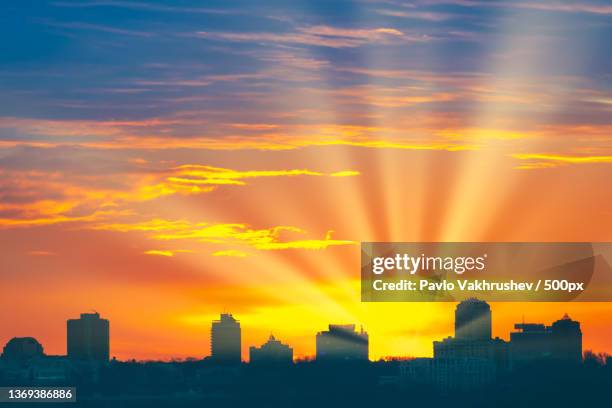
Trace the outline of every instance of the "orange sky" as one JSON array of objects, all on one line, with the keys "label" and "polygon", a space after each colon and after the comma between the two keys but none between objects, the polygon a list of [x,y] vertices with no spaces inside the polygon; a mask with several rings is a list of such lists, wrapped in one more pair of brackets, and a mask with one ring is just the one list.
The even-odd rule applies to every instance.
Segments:
[{"label": "orange sky", "polygon": [[[243,169],[313,169],[324,174],[349,169],[360,173],[344,177],[281,174],[238,179],[246,185],[219,185],[207,192],[172,193],[152,199],[119,198],[107,214],[102,212],[87,219],[57,220],[49,202],[49,214],[40,215],[47,225],[22,225],[1,230],[5,251],[3,263],[9,272],[3,279],[3,299],[1,343],[13,336],[34,336],[42,342],[48,353],[65,353],[65,320],[94,308],[111,321],[111,351],[118,358],[202,357],[208,354],[210,322],[221,311],[229,311],[242,321],[245,356],[248,346],[264,342],[270,332],[295,347],[297,356],[314,354],[314,334],[331,322],[362,324],[371,335],[371,357],[432,354],[432,341],[452,334],[454,304],[364,304],[359,301],[359,241],[425,241],[448,240],[481,241],[607,241],[611,230],[609,208],[612,192],[602,184],[609,172],[600,164],[569,165],[545,170],[516,170],[514,160],[502,157],[492,160],[488,151],[436,152],[352,147],[315,147],[293,151],[220,153],[207,161],[216,167],[231,157],[240,156]],[[583,324],[585,349],[611,350],[612,307],[607,303],[583,304],[493,304],[494,334],[507,339],[513,323],[523,320],[551,323],[566,312]],[[118,190],[117,196],[142,194]],[[329,165],[343,159],[346,165]],[[98,192],[86,189],[96,200]],[[478,161],[479,171],[470,170]]]},{"label": "orange sky", "polygon": [[[331,323],[361,323],[370,334],[370,357],[432,355],[432,341],[452,334],[454,304],[364,304],[359,299],[359,241],[612,241],[612,108],[609,7],[469,2],[420,2],[409,9],[396,2],[355,1],[352,10],[311,7],[292,2],[268,8],[265,1],[249,14],[224,2],[211,1],[210,8],[161,7],[133,2],[88,3],[78,7],[61,2],[32,10],[14,9],[6,27],[20,31],[20,40],[5,53],[0,94],[0,292],[0,345],[14,336],[35,336],[50,354],[65,353],[65,321],[93,309],[111,321],[111,354],[119,358],[160,359],[207,356],[211,321],[222,311],[232,312],[242,323],[244,351],[265,341],[270,333],[294,347],[297,356],[313,355],[315,334]],[[493,304],[494,334],[507,339],[513,323],[523,320],[549,324],[566,313],[582,323],[585,349],[612,352],[612,303]]]}]

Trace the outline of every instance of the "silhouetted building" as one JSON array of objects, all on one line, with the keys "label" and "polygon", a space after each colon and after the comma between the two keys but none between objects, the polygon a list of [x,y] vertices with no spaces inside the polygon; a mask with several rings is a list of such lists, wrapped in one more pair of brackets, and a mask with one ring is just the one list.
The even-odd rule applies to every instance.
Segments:
[{"label": "silhouetted building", "polygon": [[101,319],[99,313],[82,313],[79,319],[69,319],[67,322],[67,348],[68,358],[73,361],[92,362],[99,362],[104,363],[109,361],[109,347],[110,342],[109,333],[109,321],[106,319]]},{"label": "silhouetted building", "polygon": [[71,366],[66,356],[45,356],[44,358],[40,358],[35,360],[32,365],[30,374],[32,380],[39,384],[47,384],[51,385],[65,382],[69,377],[70,370]]},{"label": "silhouetted building", "polygon": [[271,334],[268,341],[258,348],[254,346],[250,347],[249,352],[250,364],[291,364],[293,361],[293,349],[289,346],[282,343]]},{"label": "silhouetted building", "polygon": [[582,335],[579,322],[574,321],[566,315],[562,319],[555,321],[550,327],[543,324],[526,323],[514,324],[517,331],[510,333],[510,357],[512,366],[519,365],[538,360],[553,360],[578,363],[582,360]]},{"label": "silhouetted building", "polygon": [[496,379],[498,374],[508,368],[508,343],[499,338],[491,339],[492,317],[490,307],[486,302],[472,298],[459,303],[455,312],[455,337],[449,337],[433,343],[434,359],[420,359],[404,362],[400,365],[400,376],[402,384],[411,383],[422,383],[431,385],[444,390],[460,389],[465,390],[491,383]]},{"label": "silhouetted building", "polygon": [[522,323],[513,325],[517,331],[510,333],[510,357],[512,366],[526,362],[537,360],[546,359],[551,357],[551,351],[549,341],[550,333],[548,329],[544,324]]},{"label": "silhouetted building", "polygon": [[211,353],[212,359],[216,362],[230,364],[239,364],[241,361],[241,334],[240,323],[230,314],[220,314],[220,319],[212,322],[211,333]]},{"label": "silhouetted building", "polygon": [[358,333],[355,329],[355,325],[338,325],[330,324],[328,331],[319,332],[316,336],[316,360],[368,360],[369,344],[368,334],[362,330]]},{"label": "silhouetted building", "polygon": [[449,337],[433,343],[434,351],[434,358],[439,359],[480,359],[493,362],[498,369],[502,370],[508,368],[508,357],[509,351],[507,342],[499,338],[484,340],[466,340]]},{"label": "silhouetted building", "polygon": [[474,298],[470,298],[459,303],[456,308],[455,315],[455,338],[462,340],[487,340],[491,339],[492,327],[492,323],[491,312],[489,304],[485,302]]},{"label": "silhouetted building", "polygon": [[3,349],[2,357],[6,362],[22,364],[28,363],[33,360],[44,356],[43,346],[34,338],[30,337],[20,337],[22,338],[15,337],[7,342]]},{"label": "silhouetted building", "polygon": [[550,329],[551,333],[551,354],[553,359],[577,363],[582,362],[582,334],[579,322],[572,320],[566,313],[561,320],[554,321]]},{"label": "silhouetted building", "polygon": [[499,338],[491,339],[492,325],[492,316],[490,307],[488,303],[474,298],[470,298],[458,304],[455,311],[455,338],[450,337],[433,343],[435,359],[481,359],[494,362],[499,369],[507,369],[508,355],[508,343]]},{"label": "silhouetted building", "polygon": [[476,358],[463,358],[447,359],[425,358],[417,358],[412,360],[404,361],[400,365],[400,385],[404,386],[425,385],[431,385],[444,391],[457,390],[468,390],[480,387],[494,382],[497,374],[497,368],[495,363],[491,360]]}]

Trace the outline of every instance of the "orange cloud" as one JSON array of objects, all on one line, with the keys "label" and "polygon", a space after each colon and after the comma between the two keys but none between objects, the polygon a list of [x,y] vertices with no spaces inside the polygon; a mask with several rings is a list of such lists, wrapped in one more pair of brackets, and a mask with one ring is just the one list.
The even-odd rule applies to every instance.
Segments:
[{"label": "orange cloud", "polygon": [[[432,138],[427,135],[436,136],[432,129],[415,127],[416,118],[412,118],[411,133],[423,135],[418,139],[405,136],[406,128],[401,124],[385,127],[357,125],[317,124],[303,124],[287,125],[270,123],[258,124],[215,123],[220,128],[227,128],[222,137],[210,137],[206,135],[190,134],[190,137],[182,137],[184,127],[194,129],[208,124],[198,116],[190,117],[187,112],[173,117],[128,121],[59,120],[0,118],[0,128],[14,129],[15,133],[44,137],[45,140],[14,138],[0,141],[0,148],[23,147],[50,148],[67,147],[74,148],[132,150],[196,149],[215,150],[269,150],[273,151],[288,150],[310,147],[350,145],[367,148],[390,148],[424,150],[461,150],[477,148],[472,145],[445,140],[439,137]],[[455,97],[449,93],[434,93],[426,95],[402,95],[390,90],[390,94],[372,95],[365,89],[351,89],[334,92],[335,96],[350,100],[363,99],[363,103],[381,106],[399,106],[448,100]],[[239,132],[257,132],[257,137],[247,134],[232,134],[230,129]],[[438,118],[435,126],[441,125]]]},{"label": "orange cloud", "polygon": [[[299,240],[285,239],[286,234],[306,234],[303,229],[292,226],[278,226],[261,229],[254,229],[245,224],[237,223],[215,224],[203,223],[194,223],[184,220],[170,220],[154,219],[154,220],[137,223],[101,223],[93,227],[94,229],[124,232],[137,231],[151,232],[150,238],[161,241],[187,240],[202,243],[230,245],[241,245],[259,250],[304,249],[325,249],[331,246],[348,245],[356,244],[355,240],[334,240],[331,235],[333,231],[328,231],[324,239],[303,239]],[[247,256],[243,251],[231,250],[223,250],[212,253],[216,256]]]},{"label": "orange cloud", "polygon": [[149,255],[172,257],[177,253],[190,253],[194,251],[188,250],[148,250],[144,252],[144,254]]},{"label": "orange cloud", "polygon": [[357,242],[348,240],[336,240],[331,238],[332,231],[331,230],[327,232],[325,239],[319,240],[300,240],[285,242],[271,242],[265,239],[260,242],[256,242],[254,245],[255,249],[268,250],[297,249],[325,249],[331,246],[346,245],[352,245],[357,244]]},{"label": "orange cloud", "polygon": [[55,252],[39,250],[35,250],[33,251],[29,251],[28,254],[32,256],[55,256],[56,254]]},{"label": "orange cloud", "polygon": [[516,167],[519,169],[532,169],[556,167],[561,165],[578,164],[612,163],[612,156],[577,156],[553,154],[538,154],[527,153],[523,154],[512,154],[511,157],[525,161],[527,162]]},{"label": "orange cloud", "polygon": [[335,177],[345,177],[356,176],[360,174],[360,172],[356,171],[338,171],[340,172],[335,172],[330,174],[330,176]]},{"label": "orange cloud", "polygon": [[242,179],[265,177],[297,176],[301,175],[312,176],[323,176],[323,173],[311,171],[306,169],[251,171],[241,171],[202,165],[182,165],[175,169],[177,176],[167,178],[168,181],[180,184],[207,184],[220,185],[229,184],[242,185],[246,184]]},{"label": "orange cloud", "polygon": [[222,251],[217,251],[212,254],[214,256],[221,256],[240,257],[246,257],[248,254],[242,251],[236,250],[220,250]]},{"label": "orange cloud", "polygon": [[115,223],[108,223],[95,225],[90,228],[96,229],[121,232],[138,231],[148,232],[171,231],[184,230],[190,228],[191,224],[187,221],[181,220],[167,220],[157,218],[144,222],[127,224]]},{"label": "orange cloud", "polygon": [[[324,176],[337,177],[358,176],[359,172],[348,170],[334,172],[329,174],[303,169],[275,170],[236,170],[196,164],[188,164],[168,169],[160,175],[149,175],[139,176],[125,181],[125,189],[110,189],[93,186],[89,187],[74,184],[69,175],[57,174],[50,178],[40,174],[29,174],[17,172],[11,173],[12,187],[29,193],[34,188],[40,194],[30,202],[0,203],[0,212],[15,214],[10,217],[0,217],[0,228],[23,227],[37,226],[79,221],[88,222],[110,219],[115,215],[126,215],[131,213],[131,204],[153,200],[158,198],[177,194],[186,195],[200,194],[210,192],[219,186],[228,185],[242,186],[247,184],[246,179],[277,177],[312,176]],[[61,199],[47,199],[44,194],[51,194],[59,190],[65,196]]]},{"label": "orange cloud", "polygon": [[175,254],[174,253],[173,251],[165,250],[149,250],[144,252],[144,254],[150,255],[163,256],[167,257],[171,257]]}]

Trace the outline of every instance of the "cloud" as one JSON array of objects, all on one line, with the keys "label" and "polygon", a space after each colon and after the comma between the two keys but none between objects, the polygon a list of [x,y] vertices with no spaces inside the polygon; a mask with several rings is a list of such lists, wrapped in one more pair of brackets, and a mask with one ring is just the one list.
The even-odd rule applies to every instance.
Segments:
[{"label": "cloud", "polygon": [[265,240],[261,243],[257,243],[253,246],[257,249],[266,250],[300,249],[313,249],[311,250],[325,249],[331,246],[346,245],[352,245],[357,244],[357,242],[348,240],[336,240],[331,237],[333,231],[331,230],[326,233],[325,238],[320,240],[315,239],[290,241],[286,242],[269,242]]},{"label": "cloud", "polygon": [[[563,1],[558,2],[506,2],[500,3],[501,6],[513,8],[512,7],[527,9],[546,11],[593,14],[608,15],[612,14],[612,5],[602,4],[597,4],[585,2]],[[483,1],[482,5],[495,5],[495,3],[484,3]]]},{"label": "cloud", "polygon": [[444,13],[428,11],[407,11],[403,10],[381,9],[377,9],[375,13],[385,16],[401,18],[415,19],[435,22],[439,22],[447,20],[453,17],[450,13]]},{"label": "cloud", "polygon": [[385,140],[365,140],[361,141],[337,141],[321,142],[312,145],[323,146],[342,145],[349,146],[388,149],[424,150],[434,150],[457,151],[473,150],[477,149],[477,145],[472,145],[443,142],[419,143],[397,140],[399,141]]},{"label": "cloud", "polygon": [[[176,118],[159,118],[155,117],[141,120],[71,120],[5,117],[0,117],[0,128],[14,130],[22,134],[58,137],[63,138],[75,138],[69,142],[77,145],[80,139],[93,139],[99,137],[109,137],[133,134],[134,129],[141,129],[148,132],[154,131],[155,129],[182,124],[189,123],[189,120]],[[204,124],[201,120],[198,124]],[[3,139],[8,140],[5,135]]]},{"label": "cloud", "polygon": [[121,232],[137,231],[150,232],[155,232],[173,230],[182,230],[187,229],[192,225],[188,222],[183,220],[168,220],[156,218],[144,222],[127,224],[117,223],[105,223],[92,226],[93,229],[97,229]]},{"label": "cloud", "polygon": [[387,108],[395,108],[442,102],[447,102],[455,100],[463,96],[459,93],[430,91],[429,89],[417,89],[398,86],[392,87],[373,86],[368,85],[364,86],[331,90],[318,90],[316,91],[335,98],[339,102],[350,104],[362,104],[372,106]]},{"label": "cloud", "polygon": [[0,171],[0,224],[0,228],[9,228],[43,226],[71,222],[89,222],[108,217],[126,215],[126,211],[109,205],[108,198],[108,191],[101,189],[89,188],[67,182],[62,175],[55,172],[23,171]]},{"label": "cloud", "polygon": [[[471,149],[475,146],[450,143],[446,140],[434,140],[424,137],[418,141],[405,136],[406,129],[396,126],[385,128],[357,125],[319,124],[251,123],[234,122],[211,124],[197,115],[189,116],[156,117],[139,120],[55,120],[0,117],[0,127],[10,130],[0,141],[0,148],[22,147],[53,148],[61,147],[106,150],[135,150],[139,149],[154,150],[177,149],[231,150],[268,150],[272,151],[291,150],[306,147],[335,146],[345,145],[372,148],[390,148],[424,150],[446,150],[450,151]],[[446,101],[453,99],[453,95],[442,93],[408,96],[395,95],[396,91],[380,95],[368,95],[367,89],[346,89],[332,92],[329,96],[351,103],[373,104],[379,106],[394,107]],[[202,134],[201,128],[206,128],[211,134]],[[422,133],[425,129],[411,129]]]},{"label": "cloud", "polygon": [[338,171],[340,172],[331,173],[330,176],[335,177],[345,177],[356,176],[360,174],[360,172],[356,171]]},{"label": "cloud", "polygon": [[152,37],[155,33],[148,32],[124,29],[115,27],[95,24],[80,22],[59,23],[57,22],[48,22],[47,25],[53,27],[70,29],[79,30],[84,30],[97,31],[109,34],[114,34],[131,36],[142,37]]},{"label": "cloud", "polygon": [[361,39],[372,41],[383,40],[388,36],[403,37],[404,33],[399,30],[392,28],[360,29],[348,29],[322,25],[316,25],[318,26],[301,27],[299,31],[313,35],[329,37],[339,37]]},{"label": "cloud", "polygon": [[121,8],[137,10],[182,13],[187,13],[191,14],[195,13],[210,14],[243,14],[247,12],[235,9],[220,9],[196,7],[186,7],[157,4],[133,1],[123,1],[101,0],[99,1],[88,1],[70,2],[60,1],[52,3],[53,6],[71,8],[84,8],[107,7]]},{"label": "cloud", "polygon": [[[176,172],[165,180],[173,184],[184,185],[247,185],[245,179],[268,177],[317,176],[325,176],[326,174],[305,169],[275,170],[254,170],[242,171],[203,165],[190,165],[181,165],[173,170]],[[330,176],[338,176],[338,174],[345,176],[354,176],[359,175],[359,172],[351,171],[342,171],[331,173]]]},{"label": "cloud", "polygon": [[34,251],[29,251],[28,254],[32,256],[53,256],[57,255],[55,252],[39,250],[32,250]]},{"label": "cloud", "polygon": [[603,155],[599,156],[578,156],[554,154],[546,154],[523,153],[519,154],[510,154],[513,158],[525,161],[526,162],[516,167],[523,170],[545,168],[556,167],[564,165],[579,164],[587,164],[612,163],[612,156],[607,156]]},{"label": "cloud", "polygon": [[332,66],[331,62],[327,60],[315,58],[313,56],[300,54],[298,49],[291,50],[293,51],[281,50],[259,51],[255,53],[249,53],[254,57],[256,57],[262,61],[279,66],[283,66],[287,68],[287,74],[294,75],[296,74],[296,70],[304,70],[317,71],[324,68],[328,68]]},{"label": "cloud", "polygon": [[[170,170],[169,174],[156,184],[143,186],[135,196],[136,200],[149,200],[164,196],[176,194],[190,195],[210,192],[220,186],[246,186],[248,179],[278,177],[313,176],[328,176],[327,174],[306,169],[272,170],[251,170],[243,171],[196,164],[189,164],[179,166]],[[340,174],[344,176],[357,176],[358,172],[346,170],[329,174],[329,176],[336,177]]]},{"label": "cloud", "polygon": [[[112,188],[95,185],[105,180],[104,175],[96,175],[80,179],[67,173],[13,172],[0,172],[4,177],[0,183],[0,191],[6,191],[4,195],[0,194],[4,202],[0,202],[0,228],[27,227],[48,225],[71,222],[81,222],[88,223],[133,213],[131,205],[174,195],[191,195],[208,193],[222,186],[246,186],[248,180],[259,178],[311,176],[322,177],[341,177],[356,176],[360,173],[348,169],[327,174],[306,169],[270,170],[237,170],[197,164],[187,164],[165,169],[156,169],[148,174],[144,168],[133,176],[124,178],[121,185]],[[140,227],[150,231],[180,228],[180,225],[166,225],[163,220],[154,219],[151,223]],[[107,176],[115,183],[116,174]],[[62,194],[56,197],[58,190]],[[92,179],[97,183],[91,184]]]},{"label": "cloud", "polygon": [[98,211],[86,216],[70,216],[58,214],[45,216],[44,214],[33,218],[24,218],[10,217],[0,218],[0,228],[8,228],[29,227],[44,226],[63,223],[76,222],[89,222],[112,215],[114,213],[107,211]]},{"label": "cloud", "polygon": [[245,252],[241,251],[231,249],[233,250],[222,250],[213,252],[212,256],[217,256],[236,257],[245,257],[249,255]]},{"label": "cloud", "polygon": [[144,252],[144,254],[149,255],[160,256],[169,257],[173,257],[175,254],[180,253],[191,253],[194,251],[188,250],[182,250],[178,249],[180,250],[148,250]]},{"label": "cloud", "polygon": [[[236,246],[240,245],[258,250],[310,249],[317,250],[325,249],[332,246],[355,245],[356,241],[332,239],[332,230],[327,232],[323,239],[291,239],[297,234],[303,235],[307,232],[295,226],[277,226],[260,229],[253,228],[246,224],[240,223],[227,223],[213,224],[204,222],[194,223],[184,220],[169,220],[155,219],[137,223],[114,223],[109,224],[103,223],[93,226],[94,229],[124,232],[137,231],[148,232],[149,238],[159,241],[177,241],[182,240],[208,244]],[[242,256],[235,252],[218,251],[212,255],[219,256]]]},{"label": "cloud", "polygon": [[216,32],[198,31],[195,35],[200,38],[236,42],[258,42],[282,44],[295,44],[336,48],[352,48],[371,43],[389,44],[394,40],[410,41],[414,42],[427,40],[427,36],[420,36],[408,35],[397,29],[385,27],[366,29],[354,29],[340,28],[323,25],[298,27],[295,31],[287,33],[261,32]]},{"label": "cloud", "polygon": [[386,140],[363,137],[348,137],[339,134],[335,136],[331,135],[322,138],[314,134],[311,138],[286,135],[264,135],[256,138],[250,137],[212,138],[195,138],[147,137],[123,138],[108,142],[59,143],[55,142],[9,141],[0,142],[0,147],[25,147],[52,148],[63,146],[76,146],[97,149],[146,149],[150,150],[183,149],[221,150],[229,151],[244,150],[278,151],[310,147],[345,146],[380,149],[433,150],[457,151],[478,149],[477,145],[444,141],[417,141],[407,138],[390,138]]},{"label": "cloud", "polygon": [[537,2],[533,1],[518,2],[502,1],[488,1],[466,0],[420,0],[418,3],[425,6],[450,5],[457,5],[465,7],[481,7],[512,8],[559,12],[580,13],[607,15],[612,14],[612,6],[606,4],[600,3],[572,1],[541,1]]},{"label": "cloud", "polygon": [[144,254],[151,255],[161,256],[168,257],[172,257],[174,254],[174,252],[167,250],[147,250],[149,251],[145,251]]}]

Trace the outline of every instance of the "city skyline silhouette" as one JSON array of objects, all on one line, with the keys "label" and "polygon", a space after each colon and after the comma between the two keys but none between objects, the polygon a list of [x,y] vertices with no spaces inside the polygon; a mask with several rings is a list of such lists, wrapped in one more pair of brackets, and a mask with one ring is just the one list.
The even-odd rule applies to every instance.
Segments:
[{"label": "city skyline silhouette", "polygon": [[[153,407],[179,404],[192,407],[203,402],[213,406],[252,404],[267,407],[272,400],[281,405],[308,406],[308,401],[327,401],[331,398],[361,406],[370,406],[378,401],[396,403],[410,397],[413,401],[428,402],[432,407],[445,406],[449,398],[461,398],[466,407],[485,406],[493,399],[504,405],[516,398],[531,404],[543,399],[558,406],[569,406],[586,397],[579,392],[587,383],[612,384],[612,356],[585,351],[583,358],[581,325],[566,314],[549,325],[542,323],[516,323],[509,342],[491,335],[495,311],[485,302],[471,297],[455,305],[455,334],[433,343],[433,357],[420,357],[372,360],[368,359],[369,333],[353,324],[329,324],[327,330],[316,333],[316,355],[314,359],[293,359],[292,347],[271,335],[266,342],[249,348],[250,361],[246,363],[240,354],[241,330],[239,321],[229,312],[221,313],[219,319],[211,321],[211,355],[201,359],[162,361],[117,360],[109,357],[109,331],[112,337],[112,323],[98,313],[82,313],[79,319],[69,319],[67,326],[69,352],[67,356],[45,355],[43,346],[33,338],[13,338],[6,344],[0,357],[0,386],[74,387],[77,402],[89,406],[107,407],[117,403]],[[559,378],[583,383],[561,397],[541,391],[558,385]],[[601,401],[600,394],[593,394],[589,399]],[[520,396],[513,391],[516,387],[522,390]]]},{"label": "city skyline silhouette", "polygon": [[[80,319],[68,319],[67,352],[66,356],[76,359],[90,359],[108,361],[112,355],[110,347],[110,322],[100,316],[98,312],[87,312],[81,314]],[[211,320],[210,341],[210,353],[203,358],[212,358],[224,362],[236,363],[249,361],[243,357],[241,340],[242,332],[239,321],[229,312],[221,312],[219,320]],[[456,339],[492,340],[492,312],[488,303],[473,298],[459,303],[455,311],[454,328]],[[356,331],[356,324],[334,324],[330,323],[327,331],[320,331],[312,335],[317,341],[316,351],[319,349],[319,338],[324,334],[340,340],[339,347],[345,348],[341,342],[346,341],[349,348],[360,343],[366,344],[364,354],[356,350],[357,356],[365,354],[365,360],[371,360],[368,355],[370,334],[361,325],[360,332]],[[542,323],[530,322],[525,323],[523,314],[521,323],[517,323],[513,326],[517,331],[509,333],[510,343],[514,334],[518,336],[522,332],[532,333],[537,332],[545,333],[551,327]],[[389,359],[398,358],[402,359],[419,357],[414,355],[409,354],[385,357]],[[568,314],[564,313],[562,318],[554,322],[572,321]],[[33,335],[32,337],[13,337],[8,343],[15,339],[31,339],[40,344]],[[264,345],[264,344],[248,344],[249,350]],[[580,355],[582,359],[582,333],[580,332]],[[277,341],[271,332],[268,341],[272,340]],[[319,353],[312,356],[307,356],[303,359],[316,358]],[[83,342],[94,346],[82,347]],[[483,324],[473,324],[481,319]],[[179,361],[175,358],[170,358],[171,361]],[[580,331],[580,323],[578,322],[578,330]],[[494,338],[503,342],[499,337]],[[75,328],[80,323],[79,329]],[[486,306],[483,310],[481,305]],[[71,329],[74,334],[70,334]]]}]

